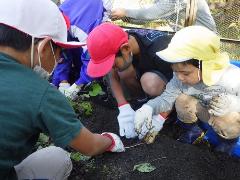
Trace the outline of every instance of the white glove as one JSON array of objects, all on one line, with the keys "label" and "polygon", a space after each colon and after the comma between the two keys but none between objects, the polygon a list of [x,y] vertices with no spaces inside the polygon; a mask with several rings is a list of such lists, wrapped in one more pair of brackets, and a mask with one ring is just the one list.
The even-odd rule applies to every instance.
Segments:
[{"label": "white glove", "polygon": [[163,125],[165,121],[165,118],[163,117],[159,114],[157,115],[153,115],[152,118],[152,127],[153,128],[149,129],[146,127],[146,123],[144,123],[144,125],[142,127],[141,132],[138,136],[139,139],[141,139],[145,137],[146,135],[150,136],[149,135],[154,133],[155,134],[157,135],[159,131],[163,128]]},{"label": "white glove", "polygon": [[137,135],[134,128],[134,118],[135,112],[128,103],[119,107],[119,112],[120,112],[117,118],[118,120],[119,126],[120,136],[126,136],[126,138],[133,138],[137,136]]},{"label": "white glove", "polygon": [[60,0],[60,4],[61,4],[66,0]]},{"label": "white glove", "polygon": [[103,7],[107,10],[105,11],[110,11],[113,7],[113,0],[102,0],[103,4]]},{"label": "white glove", "polygon": [[111,145],[106,151],[115,152],[124,152],[125,150],[125,148],[120,138],[116,134],[108,132],[103,132],[105,133],[100,134],[107,137],[111,139],[112,140],[112,144]]},{"label": "white glove", "polygon": [[218,95],[213,97],[209,104],[210,110],[209,108],[209,113],[215,116],[222,116],[228,113],[233,112],[240,112],[240,105],[239,107],[240,102],[240,98],[238,96],[227,94],[222,93]]},{"label": "white glove", "polygon": [[74,83],[73,85],[63,91],[63,93],[64,95],[72,100],[74,100],[79,96],[77,95],[80,90],[81,90],[81,86],[79,86]]},{"label": "white glove", "polygon": [[59,84],[59,88],[58,88],[60,92],[64,94],[64,91],[70,87],[70,84],[65,82]]},{"label": "white glove", "polygon": [[152,120],[153,108],[151,106],[144,104],[142,107],[135,112],[134,125],[135,123],[135,132],[136,130],[137,134],[140,134],[142,129],[143,124],[146,123],[146,125],[147,129],[151,129],[152,125]]}]

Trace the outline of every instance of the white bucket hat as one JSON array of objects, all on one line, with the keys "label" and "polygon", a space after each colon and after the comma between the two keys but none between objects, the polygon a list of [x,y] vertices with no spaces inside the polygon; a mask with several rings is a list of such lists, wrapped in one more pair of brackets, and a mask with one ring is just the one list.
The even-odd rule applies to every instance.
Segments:
[{"label": "white bucket hat", "polygon": [[62,14],[58,8],[56,4],[55,4],[50,0],[0,0],[0,23],[11,27],[30,35],[35,38],[50,38],[55,43],[60,46],[64,48],[73,48],[80,47],[86,44],[74,41],[68,42],[67,39],[67,27],[66,22]]}]

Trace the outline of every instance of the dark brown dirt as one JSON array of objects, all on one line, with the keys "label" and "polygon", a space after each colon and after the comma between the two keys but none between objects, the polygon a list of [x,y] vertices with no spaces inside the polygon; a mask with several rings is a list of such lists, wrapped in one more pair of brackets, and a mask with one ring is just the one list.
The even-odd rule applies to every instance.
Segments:
[{"label": "dark brown dirt", "polygon": [[[185,144],[179,142],[175,140],[176,132],[176,126],[170,120],[164,127],[154,143],[149,145],[145,144],[128,149],[123,153],[107,153],[94,157],[87,161],[74,162],[74,167],[69,180],[86,179],[153,179],[176,180],[231,180],[240,179],[240,160],[231,157],[221,153],[212,152],[207,146],[201,145],[200,146]],[[102,105],[94,103],[94,113],[90,118],[82,119],[83,124],[92,131],[100,133],[103,132],[113,132],[118,134],[117,109],[107,108]],[[133,166],[140,163],[150,163],[156,167],[156,169],[150,173],[143,173],[133,170]],[[129,140],[122,138],[122,139],[126,147],[132,145],[139,143],[138,139]],[[174,115],[170,118],[174,119]]]}]

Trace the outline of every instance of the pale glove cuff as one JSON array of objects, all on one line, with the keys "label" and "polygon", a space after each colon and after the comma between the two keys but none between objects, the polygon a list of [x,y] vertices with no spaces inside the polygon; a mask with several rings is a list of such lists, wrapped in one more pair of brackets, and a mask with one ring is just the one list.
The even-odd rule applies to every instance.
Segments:
[{"label": "pale glove cuff", "polygon": [[73,85],[69,88],[70,92],[72,90],[78,92],[81,90],[81,86],[79,86],[74,83],[75,84],[71,84]]},{"label": "pale glove cuff", "polygon": [[66,82],[63,82],[59,84],[59,87],[68,88],[70,87],[70,84]]},{"label": "pale glove cuff", "polygon": [[130,105],[131,104],[125,104],[119,107],[118,108],[120,113],[124,111],[133,111],[133,110]]},{"label": "pale glove cuff", "polygon": [[59,86],[58,90],[63,94],[65,94],[66,88],[67,90],[70,86],[70,84],[65,82],[64,83],[60,83]]},{"label": "pale glove cuff", "polygon": [[153,118],[153,127],[154,125],[156,129],[154,130],[159,131],[162,129],[163,125],[164,124],[166,119],[159,114],[158,115],[154,115]]},{"label": "pale glove cuff", "polygon": [[150,111],[153,112],[153,108],[149,105],[148,104],[144,104],[140,109],[144,109],[148,111],[149,113]]}]

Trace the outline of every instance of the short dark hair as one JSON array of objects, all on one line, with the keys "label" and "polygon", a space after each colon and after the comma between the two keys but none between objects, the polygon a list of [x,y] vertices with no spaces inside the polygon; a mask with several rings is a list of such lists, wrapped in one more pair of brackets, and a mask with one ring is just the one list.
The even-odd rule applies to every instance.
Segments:
[{"label": "short dark hair", "polygon": [[31,45],[32,39],[33,38],[29,35],[13,28],[6,25],[0,23],[0,46],[7,46],[19,51],[21,51],[23,52],[29,49]]},{"label": "short dark hair", "polygon": [[[199,68],[200,65],[200,71],[202,68],[202,62],[196,59],[192,59],[182,62],[185,64],[189,64],[195,66],[197,68]],[[200,64],[199,65],[199,63],[200,63]]]}]

